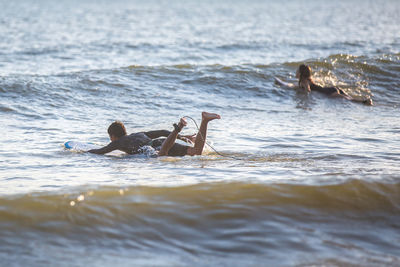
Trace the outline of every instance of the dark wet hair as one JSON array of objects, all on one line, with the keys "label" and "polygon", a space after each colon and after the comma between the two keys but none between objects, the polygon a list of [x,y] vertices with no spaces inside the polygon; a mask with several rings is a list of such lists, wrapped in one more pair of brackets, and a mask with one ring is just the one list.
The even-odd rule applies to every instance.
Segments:
[{"label": "dark wet hair", "polygon": [[112,135],[118,138],[119,138],[126,135],[127,134],[126,131],[125,127],[123,123],[119,121],[115,121],[110,125],[108,129],[108,133],[110,136]]},{"label": "dark wet hair", "polygon": [[302,64],[299,67],[298,72],[299,70],[299,83],[304,80],[306,79],[311,80],[311,77],[312,73],[311,69],[308,65]]}]

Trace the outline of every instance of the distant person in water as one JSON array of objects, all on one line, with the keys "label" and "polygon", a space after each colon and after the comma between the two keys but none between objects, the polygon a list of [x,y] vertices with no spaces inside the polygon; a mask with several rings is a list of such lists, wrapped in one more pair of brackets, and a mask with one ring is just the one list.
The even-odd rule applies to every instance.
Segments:
[{"label": "distant person in water", "polygon": [[[197,155],[201,155],[205,144],[208,123],[212,120],[221,118],[218,114],[203,112],[201,124],[197,135],[180,136],[179,133],[187,124],[185,119],[181,118],[179,124],[173,124],[174,128],[172,132],[165,130],[142,132],[134,133],[127,135],[124,123],[117,121],[111,124],[108,129],[108,133],[111,141],[108,145],[102,148],[89,150],[88,152],[98,154],[105,154],[115,150],[120,150],[130,154],[137,154],[141,153],[144,146],[151,146],[156,150],[159,156],[183,156],[188,155],[192,156]],[[194,147],[175,143],[177,138],[186,142],[194,142]],[[166,138],[159,138],[161,137],[168,137]]]},{"label": "distant person in water", "polygon": [[[312,72],[310,67],[303,64],[299,66],[296,72],[296,78],[298,78],[298,88],[305,90],[307,92],[315,91],[334,97],[342,97],[348,100],[357,102],[361,102],[368,105],[373,105],[371,97],[363,100],[356,99],[347,94],[343,90],[336,87],[323,87],[315,83],[312,78]],[[297,86],[290,83],[286,83],[275,77],[275,83],[288,87],[293,88]]]}]

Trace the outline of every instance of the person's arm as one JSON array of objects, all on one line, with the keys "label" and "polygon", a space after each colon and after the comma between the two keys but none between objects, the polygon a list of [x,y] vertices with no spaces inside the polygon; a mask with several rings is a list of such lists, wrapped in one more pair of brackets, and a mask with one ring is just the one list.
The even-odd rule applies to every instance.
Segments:
[{"label": "person's arm", "polygon": [[152,139],[155,139],[161,137],[168,137],[171,132],[166,130],[155,130],[157,131],[152,131],[144,132],[145,135]]},{"label": "person's arm", "polygon": [[[144,132],[145,135],[152,139],[155,139],[161,137],[167,137],[169,136],[171,132],[167,130],[155,130],[157,131],[152,131]],[[178,134],[177,139],[181,140],[188,143],[191,143],[192,140],[194,140],[194,135],[185,135],[183,136]]]},{"label": "person's arm", "polygon": [[174,128],[175,128],[163,143],[159,152],[158,153],[159,156],[167,156],[169,151],[172,147],[174,145],[175,141],[177,138],[178,134],[182,129],[182,128],[186,126],[187,124],[186,120],[183,118],[181,118],[179,124],[174,124]]},{"label": "person's arm", "polygon": [[117,149],[117,142],[115,141],[113,141],[106,146],[98,149],[93,149],[86,152],[97,154],[105,154]]},{"label": "person's arm", "polygon": [[292,83],[288,83],[283,81],[276,77],[274,78],[275,80],[275,84],[288,88],[295,88],[297,87],[296,84]]},{"label": "person's arm", "polygon": [[192,134],[194,135],[178,135],[178,136],[177,140],[178,139],[190,144],[194,144],[196,140],[196,134]]}]

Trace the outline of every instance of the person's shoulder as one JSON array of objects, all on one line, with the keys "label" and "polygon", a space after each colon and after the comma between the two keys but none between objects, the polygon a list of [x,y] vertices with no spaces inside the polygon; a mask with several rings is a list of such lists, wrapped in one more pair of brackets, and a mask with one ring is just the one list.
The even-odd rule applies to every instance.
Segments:
[{"label": "person's shoulder", "polygon": [[136,133],[132,133],[126,136],[125,137],[130,139],[135,138],[146,136],[145,132],[134,132]]},{"label": "person's shoulder", "polygon": [[129,136],[127,137],[134,136],[145,134],[145,132],[135,132],[133,133],[132,133],[126,136]]}]

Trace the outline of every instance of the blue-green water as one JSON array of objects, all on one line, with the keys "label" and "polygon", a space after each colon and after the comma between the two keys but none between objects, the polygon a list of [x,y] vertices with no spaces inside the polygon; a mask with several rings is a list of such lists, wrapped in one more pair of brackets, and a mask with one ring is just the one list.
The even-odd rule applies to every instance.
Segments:
[{"label": "blue-green water", "polygon": [[[0,161],[0,264],[10,266],[110,266],[301,266],[306,265],[349,266],[395,266],[400,264],[400,118],[399,113],[400,93],[400,1],[390,1],[217,1],[38,1],[0,1]],[[223,119],[209,123],[208,140],[217,151],[237,159],[220,156],[209,147],[203,156],[176,158],[150,158],[143,155],[130,156],[119,153],[101,156],[64,150],[63,144],[66,140],[89,141],[104,145],[109,142],[106,130],[111,122],[118,119],[124,122],[129,132],[164,129],[170,130],[179,117],[189,115],[199,121],[202,110],[220,113]],[[338,86],[355,97],[373,97],[374,107],[313,93],[309,95],[274,85],[274,76],[293,82],[296,68],[301,62],[311,65],[318,84]],[[186,134],[197,132],[195,125],[190,121]]]}]

